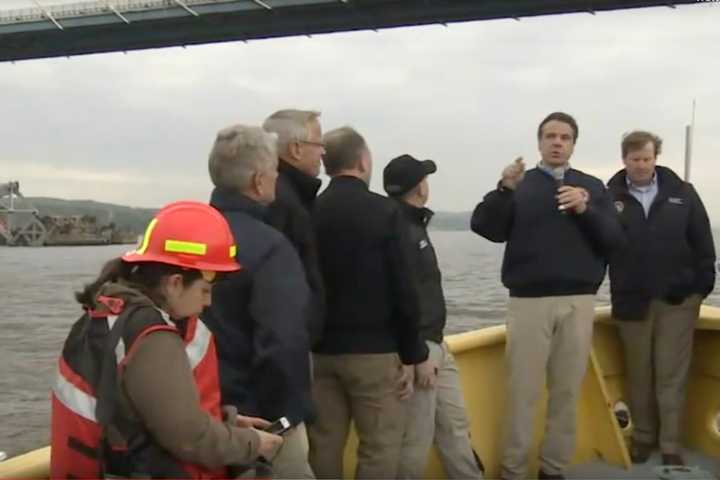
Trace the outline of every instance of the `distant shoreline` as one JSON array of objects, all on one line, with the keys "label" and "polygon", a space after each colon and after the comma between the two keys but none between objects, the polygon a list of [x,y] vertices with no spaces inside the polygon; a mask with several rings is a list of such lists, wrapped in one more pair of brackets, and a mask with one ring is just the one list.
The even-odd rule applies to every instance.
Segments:
[{"label": "distant shoreline", "polygon": [[[70,200],[46,197],[27,197],[21,201],[26,202],[39,210],[41,215],[95,215],[101,223],[114,223],[119,229],[123,229],[130,235],[138,236],[142,234],[147,224],[158,209],[148,208],[139,208],[90,200]],[[470,231],[470,220],[472,215],[471,211],[452,212],[446,211],[436,211],[429,225],[430,231]],[[720,232],[713,229],[713,233],[716,237]],[[129,241],[121,244],[136,243]]]}]

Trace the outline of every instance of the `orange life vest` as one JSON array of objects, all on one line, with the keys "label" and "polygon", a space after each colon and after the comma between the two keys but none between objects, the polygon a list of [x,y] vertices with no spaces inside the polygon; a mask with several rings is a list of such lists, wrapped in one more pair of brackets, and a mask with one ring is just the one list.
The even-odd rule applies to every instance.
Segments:
[{"label": "orange life vest", "polygon": [[[215,418],[221,421],[220,392],[217,359],[213,335],[197,317],[189,319],[182,333],[163,311],[156,310],[157,315],[142,315],[147,320],[133,321],[132,328],[127,327],[128,319],[141,309],[154,308],[147,305],[125,305],[125,301],[119,298],[99,297],[97,301],[107,306],[110,313],[100,313],[89,310],[74,324],[66,340],[58,365],[57,377],[52,393],[51,448],[51,478],[100,478],[107,475],[210,479],[215,478],[227,478],[226,469],[212,470],[177,460],[155,442],[138,421],[130,421],[118,414],[119,378],[138,341],[154,331],[170,331],[182,336],[200,398],[202,408]],[[110,445],[104,435],[109,426],[117,430],[127,441],[127,445]]]}]

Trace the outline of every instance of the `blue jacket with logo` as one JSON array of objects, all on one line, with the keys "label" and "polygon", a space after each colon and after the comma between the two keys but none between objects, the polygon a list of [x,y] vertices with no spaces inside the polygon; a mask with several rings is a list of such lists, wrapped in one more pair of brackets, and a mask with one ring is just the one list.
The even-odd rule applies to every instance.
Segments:
[{"label": "blue jacket with logo", "polygon": [[650,208],[647,218],[639,201],[634,198],[628,190],[626,172],[623,168],[607,183],[627,239],[625,247],[614,252],[610,262],[610,274],[613,315],[620,320],[641,320],[645,317],[650,300],[660,298],[677,305],[692,293],[707,296],[714,288],[716,256],[710,223],[703,203],[692,185],[679,178],[670,168],[657,166],[656,170],[658,186],[658,193]]}]

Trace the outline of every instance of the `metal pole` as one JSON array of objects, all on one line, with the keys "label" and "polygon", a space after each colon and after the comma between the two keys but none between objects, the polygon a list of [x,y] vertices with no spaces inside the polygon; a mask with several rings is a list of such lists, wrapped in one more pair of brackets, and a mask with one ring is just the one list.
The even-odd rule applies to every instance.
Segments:
[{"label": "metal pole", "polygon": [[9,187],[10,204],[10,208],[7,214],[7,220],[6,224],[8,236],[7,245],[12,247],[14,244],[13,226],[14,204],[14,186],[13,182],[10,182]]},{"label": "metal pole", "polygon": [[15,186],[15,182],[9,182],[8,186],[9,186],[10,207],[10,212],[14,211],[14,192],[16,187]]},{"label": "metal pole", "polygon": [[692,125],[687,125],[685,129],[685,156],[684,179],[688,183],[690,178],[690,173],[692,150]]},{"label": "metal pole", "polygon": [[696,103],[694,98],[693,100],[692,107],[692,111],[691,124],[686,126],[685,133],[685,163],[684,180],[689,183],[690,180],[691,167],[692,155],[692,148],[694,129],[695,115]]}]

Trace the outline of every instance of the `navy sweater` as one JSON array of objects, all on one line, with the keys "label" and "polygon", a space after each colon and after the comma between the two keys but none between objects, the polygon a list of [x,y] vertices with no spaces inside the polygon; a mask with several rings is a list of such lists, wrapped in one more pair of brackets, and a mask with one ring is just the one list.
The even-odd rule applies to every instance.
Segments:
[{"label": "navy sweater", "polygon": [[470,225],[474,232],[494,242],[507,242],[502,269],[502,281],[514,297],[536,297],[564,295],[595,294],[603,279],[610,252],[624,244],[624,236],[619,224],[616,213],[603,184],[599,179],[574,169],[566,171],[564,185],[585,188],[591,196],[587,209],[583,214],[563,213],[558,210],[556,182],[550,175],[537,168],[530,169],[515,191],[499,188],[488,193],[474,211]]}]

